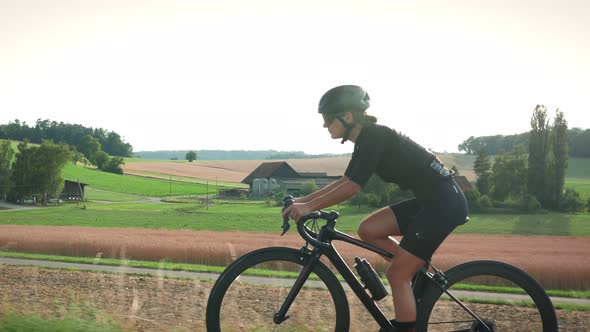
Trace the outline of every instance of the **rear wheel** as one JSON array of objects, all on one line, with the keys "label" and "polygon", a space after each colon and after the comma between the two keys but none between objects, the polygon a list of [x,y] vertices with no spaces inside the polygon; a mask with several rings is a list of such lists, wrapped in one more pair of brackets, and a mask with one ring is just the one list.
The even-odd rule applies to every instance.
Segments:
[{"label": "rear wheel", "polygon": [[484,324],[475,320],[465,309],[448,297],[437,285],[431,285],[424,294],[418,315],[418,331],[488,331],[484,323],[494,331],[535,331],[554,332],[558,330],[557,319],[553,304],[540,284],[528,274],[514,266],[505,263],[493,261],[475,261],[460,265],[451,269],[445,273],[448,282],[446,286],[450,293],[457,297],[479,317],[483,320]]},{"label": "rear wheel", "polygon": [[257,250],[240,258],[230,265],[219,277],[212,289],[208,301],[206,317],[207,331],[347,331],[349,327],[349,307],[343,288],[333,273],[325,264],[318,262],[287,313],[288,319],[279,324],[275,324],[274,317],[285,300],[294,282],[309,256],[296,249],[277,247]]}]

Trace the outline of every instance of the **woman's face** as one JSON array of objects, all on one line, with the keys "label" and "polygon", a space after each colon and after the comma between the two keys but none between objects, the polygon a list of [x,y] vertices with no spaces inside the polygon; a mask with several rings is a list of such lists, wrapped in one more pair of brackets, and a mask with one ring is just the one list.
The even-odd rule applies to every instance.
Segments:
[{"label": "woman's face", "polygon": [[[345,128],[341,122],[341,121],[336,118],[335,116],[326,114],[323,114],[324,123],[323,127],[328,129],[328,130],[331,135],[332,139],[338,139],[343,138],[345,132]],[[347,122],[347,119],[348,113],[343,116],[343,120]]]}]

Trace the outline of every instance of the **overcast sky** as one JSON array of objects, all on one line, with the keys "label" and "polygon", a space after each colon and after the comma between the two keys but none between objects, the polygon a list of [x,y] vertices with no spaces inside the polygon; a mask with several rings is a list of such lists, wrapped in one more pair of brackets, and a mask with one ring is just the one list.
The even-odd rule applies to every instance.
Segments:
[{"label": "overcast sky", "polygon": [[590,128],[590,10],[587,1],[370,1],[223,1],[131,0],[110,1],[56,0],[50,1],[0,0],[0,124],[18,119],[32,125],[40,118],[116,131],[138,151],[153,150],[210,149],[283,150],[313,153],[351,153],[353,144],[331,140],[316,109],[319,98],[327,89],[340,84],[361,84],[369,93],[373,104],[368,111],[384,123],[434,151],[457,151],[457,145],[470,136],[519,133],[530,130],[530,117],[536,104],[546,105],[552,118],[557,107],[564,112],[570,127]]}]

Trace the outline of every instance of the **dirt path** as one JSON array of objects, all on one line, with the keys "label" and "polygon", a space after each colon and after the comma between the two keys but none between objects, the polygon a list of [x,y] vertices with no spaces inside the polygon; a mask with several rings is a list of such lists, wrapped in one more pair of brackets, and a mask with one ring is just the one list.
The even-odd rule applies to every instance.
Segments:
[{"label": "dirt path", "polygon": [[[91,264],[72,263],[52,261],[21,259],[8,258],[0,257],[0,264],[19,266],[33,266],[45,268],[64,269],[71,269],[84,271],[147,275],[160,277],[181,278],[188,278],[206,280],[216,280],[220,275],[216,273],[197,272],[141,268],[125,266],[118,266]],[[459,297],[495,300],[524,301],[529,300],[529,296],[505,293],[496,293],[454,290],[453,294]],[[276,278],[253,276],[241,276],[242,281],[249,284],[273,286],[283,286],[288,287],[293,284],[294,279]],[[584,299],[560,297],[551,296],[553,304],[570,304],[590,306],[590,299]],[[305,285],[307,287],[325,289],[325,284],[320,281],[308,280]],[[350,291],[349,286],[344,282],[342,282],[342,287]]]},{"label": "dirt path", "polygon": [[[212,285],[211,281],[192,279],[183,280],[152,277],[49,269],[0,265],[0,312],[11,306],[12,310],[33,311],[47,315],[60,315],[74,304],[88,304],[107,314],[126,327],[136,331],[206,331],[204,326],[206,303]],[[558,311],[561,331],[587,331],[590,327],[590,313]],[[360,303],[349,295],[351,310],[351,331],[378,331],[377,327]],[[317,296],[309,297],[304,306],[317,313],[322,313],[322,301],[313,301],[314,299],[326,297],[318,290]],[[380,302],[386,315],[392,315],[392,307],[388,300]]]}]

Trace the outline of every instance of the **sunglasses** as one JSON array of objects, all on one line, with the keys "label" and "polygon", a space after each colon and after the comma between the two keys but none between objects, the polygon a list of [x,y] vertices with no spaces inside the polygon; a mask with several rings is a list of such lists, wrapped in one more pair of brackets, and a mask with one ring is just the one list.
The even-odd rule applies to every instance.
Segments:
[{"label": "sunglasses", "polygon": [[331,125],[332,123],[337,117],[336,115],[328,114],[322,114],[322,115],[324,122],[324,127],[327,127]]}]

